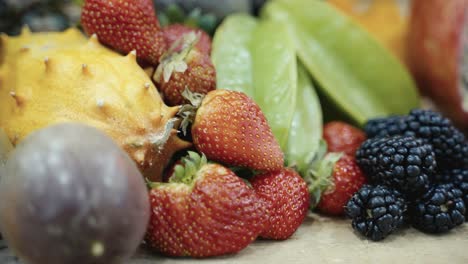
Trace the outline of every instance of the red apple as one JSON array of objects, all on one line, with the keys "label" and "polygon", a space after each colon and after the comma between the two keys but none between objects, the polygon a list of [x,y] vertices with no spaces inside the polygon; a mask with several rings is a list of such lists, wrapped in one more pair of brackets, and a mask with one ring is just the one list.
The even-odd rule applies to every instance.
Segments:
[{"label": "red apple", "polygon": [[409,28],[408,58],[411,70],[415,77],[422,93],[431,98],[439,108],[461,128],[468,132],[468,0],[413,0]]}]

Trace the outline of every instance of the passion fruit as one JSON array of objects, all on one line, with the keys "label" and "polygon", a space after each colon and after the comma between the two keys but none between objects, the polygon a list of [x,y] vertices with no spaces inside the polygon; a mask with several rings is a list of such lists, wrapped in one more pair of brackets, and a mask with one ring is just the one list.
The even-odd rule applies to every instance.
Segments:
[{"label": "passion fruit", "polygon": [[149,202],[148,193],[142,176],[134,163],[114,141],[95,128],[75,123],[63,123],[37,130],[22,141],[10,155],[6,163],[0,182],[0,227],[8,244],[16,255],[26,263],[33,264],[106,264],[123,263],[133,255],[143,238],[149,219]]}]

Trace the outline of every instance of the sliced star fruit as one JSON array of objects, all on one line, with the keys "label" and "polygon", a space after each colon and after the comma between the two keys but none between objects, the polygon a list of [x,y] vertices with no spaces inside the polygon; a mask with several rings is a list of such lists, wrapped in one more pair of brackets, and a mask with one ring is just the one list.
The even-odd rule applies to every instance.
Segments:
[{"label": "sliced star fruit", "polygon": [[415,84],[410,74],[397,58],[371,36],[348,17],[344,15],[327,3],[322,1],[292,0],[272,0],[264,7],[261,13],[262,18],[279,22],[287,26],[294,41],[299,59],[303,62],[307,70],[318,84],[318,88],[337,105],[339,109],[357,124],[363,124],[371,118],[393,114],[405,114],[411,109],[420,106],[419,98]]},{"label": "sliced star fruit", "polygon": [[305,174],[316,155],[319,149],[321,143],[323,122],[321,105],[312,83],[305,68],[300,64],[298,64],[298,82],[296,100],[296,105],[289,135],[288,146],[286,154],[286,162],[288,166],[295,166],[301,175],[305,175]]}]

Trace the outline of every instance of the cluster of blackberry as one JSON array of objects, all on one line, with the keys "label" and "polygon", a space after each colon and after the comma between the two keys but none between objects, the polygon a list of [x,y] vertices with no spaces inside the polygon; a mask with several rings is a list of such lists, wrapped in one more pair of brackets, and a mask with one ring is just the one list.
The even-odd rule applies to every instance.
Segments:
[{"label": "cluster of blackberry", "polygon": [[348,203],[346,210],[347,214],[353,221],[353,228],[365,236],[373,240],[381,240],[399,228],[405,223],[409,223],[415,228],[427,233],[440,233],[448,231],[463,223],[468,217],[468,209],[464,206],[468,204],[468,144],[463,133],[454,127],[450,121],[439,113],[429,110],[414,109],[406,116],[395,116],[370,120],[364,128],[368,138],[355,153],[357,162],[368,178],[370,185],[366,185],[353,196]]}]

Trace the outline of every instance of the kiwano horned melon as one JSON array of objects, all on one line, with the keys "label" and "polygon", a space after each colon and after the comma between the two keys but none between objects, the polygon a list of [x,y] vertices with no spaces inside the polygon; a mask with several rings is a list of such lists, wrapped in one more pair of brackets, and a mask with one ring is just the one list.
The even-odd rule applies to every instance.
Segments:
[{"label": "kiwano horned melon", "polygon": [[[77,29],[70,29],[62,33],[31,33],[27,30],[17,37],[0,36],[0,128],[3,128],[11,141],[15,145],[34,130],[59,122],[82,122],[102,130],[117,142],[135,161],[144,175],[154,181],[160,181],[162,172],[174,152],[189,147],[190,143],[180,139],[173,128],[177,121],[175,117],[178,107],[169,107],[164,104],[157,90],[144,70],[137,64],[135,52],[123,56],[101,45],[94,35],[88,40]],[[84,145],[87,138],[82,138]]]}]

